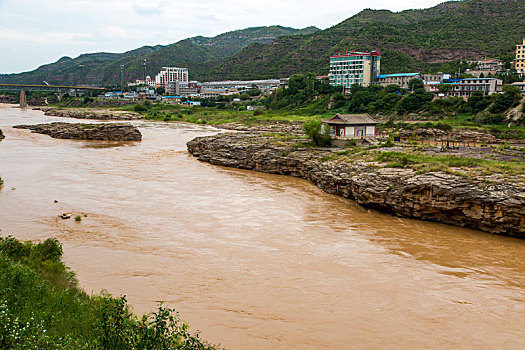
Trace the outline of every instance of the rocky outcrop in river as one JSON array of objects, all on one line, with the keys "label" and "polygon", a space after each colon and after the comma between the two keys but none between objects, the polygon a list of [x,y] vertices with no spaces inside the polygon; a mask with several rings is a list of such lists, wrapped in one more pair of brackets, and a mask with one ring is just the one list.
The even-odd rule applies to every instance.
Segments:
[{"label": "rocky outcrop in river", "polygon": [[525,189],[522,182],[509,182],[502,178],[495,177],[482,179],[474,177],[466,177],[438,171],[419,174],[412,169],[391,168],[357,159],[352,162],[340,162],[329,160],[333,153],[329,150],[305,148],[294,149],[276,142],[265,142],[263,135],[224,134],[215,136],[199,137],[187,143],[188,151],[200,160],[218,165],[293,176],[307,179],[326,192],[352,199],[364,206],[404,217],[416,218],[478,229],[493,233],[525,238]]},{"label": "rocky outcrop in river", "polygon": [[136,127],[130,124],[78,124],[55,122],[56,123],[31,125],[20,125],[14,126],[14,128],[23,129],[28,129],[35,133],[46,134],[54,138],[67,139],[90,140],[123,141],[139,141],[142,139],[142,135]]},{"label": "rocky outcrop in river", "polygon": [[107,120],[137,120],[141,118],[140,113],[121,111],[116,111],[105,109],[98,110],[96,109],[70,109],[48,108],[39,108],[39,110],[43,111],[45,115],[52,116],[65,117],[79,119]]},{"label": "rocky outcrop in river", "polygon": [[4,138],[6,137],[3,135],[3,132],[0,128],[0,141]]}]

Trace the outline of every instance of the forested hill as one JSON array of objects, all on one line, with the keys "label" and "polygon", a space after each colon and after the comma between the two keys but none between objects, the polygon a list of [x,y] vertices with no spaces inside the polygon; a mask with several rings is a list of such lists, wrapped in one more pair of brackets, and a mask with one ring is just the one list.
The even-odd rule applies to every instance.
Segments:
[{"label": "forested hill", "polygon": [[263,44],[272,42],[275,38],[285,35],[307,35],[319,30],[313,26],[302,29],[297,29],[278,26],[268,26],[250,28],[224,33],[212,38],[200,36],[183,40],[167,46],[146,46],[120,54],[116,53],[103,53],[83,54],[76,58],[64,57],[54,63],[44,65],[33,71],[17,74],[0,75],[0,83],[28,83],[41,84],[44,80],[51,84],[84,84],[103,85],[120,84],[120,66],[124,65],[124,80],[131,81],[143,77],[143,69],[141,65],[145,58],[147,62],[147,74],[153,77],[164,66],[174,66],[189,67],[191,79],[207,73],[210,69],[247,46],[254,43]]},{"label": "forested hill", "polygon": [[294,73],[311,71],[320,74],[328,74],[329,56],[335,52],[353,49],[360,50],[380,49],[383,54],[382,71],[390,73],[428,69],[439,69],[441,63],[458,59],[471,59],[512,54],[515,49],[515,45],[525,37],[525,0],[467,0],[463,1],[449,1],[428,9],[418,10],[409,10],[396,13],[384,10],[365,10],[335,26],[306,36],[281,36],[268,45],[251,45],[213,69],[202,78],[211,79],[223,79],[227,77],[233,79],[283,77],[289,76]]},{"label": "forested hill", "polygon": [[141,62],[146,58],[148,62],[147,74],[153,76],[164,66],[176,66],[187,67],[190,71],[190,79],[203,81],[233,79],[282,78],[297,73],[313,72],[321,75],[328,74],[329,56],[335,52],[350,50],[372,50],[379,49],[382,53],[382,72],[389,73],[408,71],[436,71],[442,69],[445,63],[459,59],[480,59],[486,57],[510,57],[514,55],[515,45],[525,37],[525,0],[465,0],[446,2],[428,9],[403,11],[397,13],[385,10],[366,10],[330,28],[323,30],[311,27],[300,30],[278,26],[250,28],[222,34],[213,38],[195,37],[166,46],[143,47],[123,54],[102,53],[82,55],[74,59],[65,57],[55,63],[43,66],[32,72],[0,76],[0,82],[40,83],[44,80],[50,83],[107,85],[120,83],[120,65],[124,65],[124,77],[126,81],[132,81],[143,76]]}]

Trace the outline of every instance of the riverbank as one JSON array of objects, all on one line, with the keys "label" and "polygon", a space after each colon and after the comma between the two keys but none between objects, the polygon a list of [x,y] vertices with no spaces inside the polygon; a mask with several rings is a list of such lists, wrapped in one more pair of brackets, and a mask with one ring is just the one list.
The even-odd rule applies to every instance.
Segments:
[{"label": "riverbank", "polygon": [[164,349],[179,348],[210,350],[215,349],[201,340],[198,334],[193,334],[188,331],[188,326],[181,321],[176,311],[159,304],[157,311],[140,317],[135,316],[125,297],[116,298],[106,293],[98,295],[89,295],[79,288],[75,275],[62,261],[62,245],[56,239],[48,239],[41,243],[21,242],[12,237],[0,237],[0,321],[0,348],[5,349],[17,348],[30,349],[143,349],[160,348]]},{"label": "riverbank", "polygon": [[[524,181],[525,169],[523,160],[493,160],[493,154],[483,158],[441,152],[437,149],[419,150],[413,148],[393,147],[376,149],[377,146],[340,149],[312,148],[307,141],[296,135],[260,134],[223,134],[215,136],[199,137],[187,143],[188,151],[200,160],[217,165],[293,176],[307,179],[326,192],[354,200],[361,205],[398,216],[434,221],[464,227],[469,227],[492,233],[525,238],[525,185]],[[517,151],[512,155],[519,158],[523,152]]]}]

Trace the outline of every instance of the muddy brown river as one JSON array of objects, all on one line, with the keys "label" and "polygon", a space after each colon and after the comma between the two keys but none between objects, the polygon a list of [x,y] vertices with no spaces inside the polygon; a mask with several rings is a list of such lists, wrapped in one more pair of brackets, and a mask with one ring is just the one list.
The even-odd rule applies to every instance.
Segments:
[{"label": "muddy brown river", "polygon": [[[231,349],[525,349],[525,241],[444,225],[394,217],[362,208],[351,201],[325,193],[306,181],[294,178],[218,167],[197,161],[186,152],[185,143],[193,137],[217,133],[210,127],[154,122],[135,122],[143,134],[143,141],[135,143],[63,140],[10,127],[14,125],[58,121],[80,121],[45,116],[39,111],[14,109],[9,105],[0,105],[0,126],[6,137],[0,144],[0,175],[5,183],[0,193],[0,235],[11,234],[20,239],[43,239],[56,236],[64,245],[65,262],[77,273],[81,286],[90,293],[104,289],[116,295],[125,294],[138,313],[152,311],[159,300],[177,309],[194,330],[201,330],[203,338]],[[62,220],[56,216],[65,212],[86,214],[82,221]]]}]

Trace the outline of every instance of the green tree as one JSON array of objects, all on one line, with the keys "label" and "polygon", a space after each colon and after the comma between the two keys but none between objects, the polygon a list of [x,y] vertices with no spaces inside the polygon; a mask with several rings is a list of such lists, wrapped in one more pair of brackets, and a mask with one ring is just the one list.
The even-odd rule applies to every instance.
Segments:
[{"label": "green tree", "polygon": [[161,95],[165,93],[165,89],[163,87],[159,87],[155,89],[156,94],[157,94]]},{"label": "green tree", "polygon": [[416,78],[413,79],[409,80],[408,84],[408,88],[413,91],[417,90],[418,89],[424,88],[423,80]]},{"label": "green tree", "polygon": [[434,95],[425,91],[425,90],[421,88],[414,91],[414,92],[404,97],[398,104],[397,109],[398,113],[403,114],[412,113],[420,111],[424,107],[426,103],[432,101]]},{"label": "green tree", "polygon": [[485,96],[483,92],[481,91],[474,91],[468,99],[467,102],[467,107],[468,111],[474,114],[476,114],[484,110],[491,104],[491,100],[489,96]]},{"label": "green tree", "polygon": [[494,114],[497,113],[501,113],[512,107],[516,107],[521,99],[521,92],[518,87],[509,85],[505,85],[503,88],[503,93],[494,94],[492,95],[493,103],[489,108],[489,112]]},{"label": "green tree", "polygon": [[320,120],[311,120],[304,123],[302,128],[305,134],[310,138],[311,138],[315,145],[330,145],[329,129],[323,126]]}]

